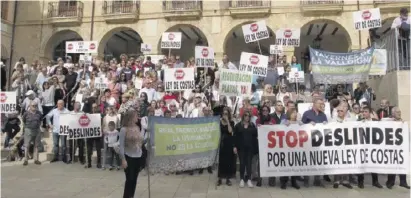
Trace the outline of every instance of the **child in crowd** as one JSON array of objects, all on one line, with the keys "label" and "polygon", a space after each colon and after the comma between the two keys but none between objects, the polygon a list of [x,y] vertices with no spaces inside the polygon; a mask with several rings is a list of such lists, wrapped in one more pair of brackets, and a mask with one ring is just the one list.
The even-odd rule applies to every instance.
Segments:
[{"label": "child in crowd", "polygon": [[[111,152],[110,166],[109,170],[113,170],[114,169],[113,164],[114,158],[116,158],[117,164],[116,169],[119,170],[120,170],[120,161],[118,153],[119,145],[119,133],[117,129],[116,131],[116,125],[114,121],[110,121],[108,124],[108,131],[105,132],[105,139],[104,137],[105,145],[108,145],[104,147],[107,148],[108,146],[108,150],[110,154]],[[104,165],[103,167],[103,171],[105,169]],[[105,154],[104,157],[106,156]]]}]

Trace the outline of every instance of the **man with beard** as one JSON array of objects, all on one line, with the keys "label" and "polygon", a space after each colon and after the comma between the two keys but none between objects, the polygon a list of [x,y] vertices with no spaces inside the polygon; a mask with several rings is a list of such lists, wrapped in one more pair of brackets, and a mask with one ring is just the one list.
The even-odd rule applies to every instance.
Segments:
[{"label": "man with beard", "polygon": [[[274,118],[270,116],[270,107],[265,105],[260,109],[260,113],[259,116],[256,121],[256,125],[258,126],[263,125],[274,125],[277,123],[275,119]],[[262,183],[262,180],[260,176],[259,175],[260,170],[259,169],[259,163],[258,142],[257,144],[257,148],[254,150],[258,152],[254,155],[252,163],[253,170],[252,173],[256,173],[257,171],[257,181],[256,186],[261,187]],[[273,179],[271,177],[271,182],[272,182]],[[274,178],[274,182],[275,182],[275,178]],[[270,185],[270,186],[273,184],[271,183]]]}]

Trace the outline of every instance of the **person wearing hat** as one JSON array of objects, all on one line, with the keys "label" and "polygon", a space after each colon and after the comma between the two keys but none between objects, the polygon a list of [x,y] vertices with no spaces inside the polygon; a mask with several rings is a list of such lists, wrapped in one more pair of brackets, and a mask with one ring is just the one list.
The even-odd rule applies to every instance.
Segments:
[{"label": "person wearing hat", "polygon": [[37,106],[37,110],[41,112],[42,114],[43,110],[41,104],[41,102],[39,98],[37,98],[35,92],[31,90],[28,90],[25,95],[27,96],[23,101],[23,103],[21,105],[22,112],[27,111],[29,110],[30,106],[31,103],[32,105],[32,102],[35,102],[38,107]]}]

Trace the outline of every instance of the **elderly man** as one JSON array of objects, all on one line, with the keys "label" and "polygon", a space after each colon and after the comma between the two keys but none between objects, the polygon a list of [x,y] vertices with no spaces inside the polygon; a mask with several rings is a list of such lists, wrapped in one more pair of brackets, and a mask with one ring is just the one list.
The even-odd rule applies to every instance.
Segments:
[{"label": "elderly man", "polygon": [[[69,112],[64,106],[64,101],[60,99],[57,103],[57,108],[56,108],[49,112],[46,116],[48,126],[52,129],[53,135],[53,151],[55,156],[54,157],[51,161],[51,163],[58,161],[59,161],[59,140],[61,140],[62,152],[63,158],[63,162],[67,163],[66,148],[66,140],[67,136],[61,136],[59,135],[60,129],[60,115],[65,113],[69,113]],[[53,118],[53,123],[52,125],[50,119]]]},{"label": "elderly man", "polygon": [[379,119],[380,120],[384,118],[387,118],[391,116],[392,107],[390,105],[389,101],[386,99],[382,99],[380,103],[380,109],[376,110],[378,111],[376,112]]},{"label": "elderly man", "polygon": [[24,99],[22,104],[21,105],[22,112],[27,111],[28,111],[31,103],[34,102],[38,106],[37,109],[38,111],[43,112],[40,99],[36,97],[34,91],[30,90],[26,92],[26,96],[28,96]]},{"label": "elderly man", "polygon": [[[403,122],[402,118],[401,117],[401,110],[397,107],[393,107],[392,109],[392,113],[393,121],[402,122]],[[395,179],[396,175],[394,174],[389,174],[386,183],[387,188],[392,189],[392,188],[395,184]],[[400,182],[399,186],[403,187],[407,189],[410,189],[410,187],[407,183],[406,176],[405,174],[401,174],[400,176],[399,174]]]},{"label": "elderly man", "polygon": [[38,108],[38,104],[34,101],[33,100],[30,104],[28,111],[27,111],[23,114],[22,118],[24,125],[24,138],[25,156],[23,165],[25,166],[28,165],[28,159],[29,147],[32,141],[33,143],[34,141],[34,164],[40,165],[41,163],[38,159],[39,155],[38,154],[38,148],[40,144],[41,137],[40,130],[40,126],[42,119],[42,113],[36,108]]}]

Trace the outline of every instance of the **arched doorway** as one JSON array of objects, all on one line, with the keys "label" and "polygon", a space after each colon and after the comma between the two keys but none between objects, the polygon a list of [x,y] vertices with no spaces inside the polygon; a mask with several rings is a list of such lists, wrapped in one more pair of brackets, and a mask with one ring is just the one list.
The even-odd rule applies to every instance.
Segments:
[{"label": "arched doorway", "polygon": [[101,40],[99,46],[99,53],[104,53],[104,59],[107,60],[114,58],[119,59],[121,54],[125,54],[130,57],[137,57],[142,55],[141,50],[141,45],[143,41],[139,33],[134,30],[134,29],[126,27],[119,27],[112,30],[106,33]]},{"label": "arched doorway", "polygon": [[[260,51],[257,42],[249,43],[245,43],[244,36],[242,28],[243,25],[252,23],[255,21],[250,21],[238,25],[233,28],[228,34],[225,39],[224,46],[224,52],[235,65],[238,66],[240,60],[241,52],[246,52],[260,54]],[[275,34],[271,28],[267,26],[269,34],[269,38],[259,41],[261,49],[262,55],[269,56],[270,54],[270,45],[275,45]]]},{"label": "arched doorway", "polygon": [[336,22],[331,20],[322,19],[312,21],[304,25],[301,29],[300,46],[295,49],[294,54],[297,58],[297,60],[301,63],[302,67],[307,74],[310,62],[309,51],[309,46],[314,48],[332,52],[341,53],[348,52],[351,47],[351,39],[347,30],[343,26]]},{"label": "arched doorway", "polygon": [[[180,49],[171,49],[171,54],[180,56],[180,59],[184,62],[188,60],[195,55],[195,46],[208,46],[208,41],[204,33],[197,27],[192,25],[186,24],[179,24],[168,28],[166,32],[181,32],[182,36],[181,41],[182,41],[182,45]],[[161,36],[158,43],[158,51],[161,51],[162,54],[168,56],[169,52],[169,49],[161,49]]]},{"label": "arched doorway", "polygon": [[68,56],[71,57],[73,62],[78,62],[80,54],[66,54],[65,43],[68,41],[83,41],[83,38],[76,32],[72,30],[64,30],[53,34],[53,35],[49,40],[45,48],[45,57],[47,57],[53,60],[58,60],[56,59],[61,58],[65,59],[67,55]]}]

